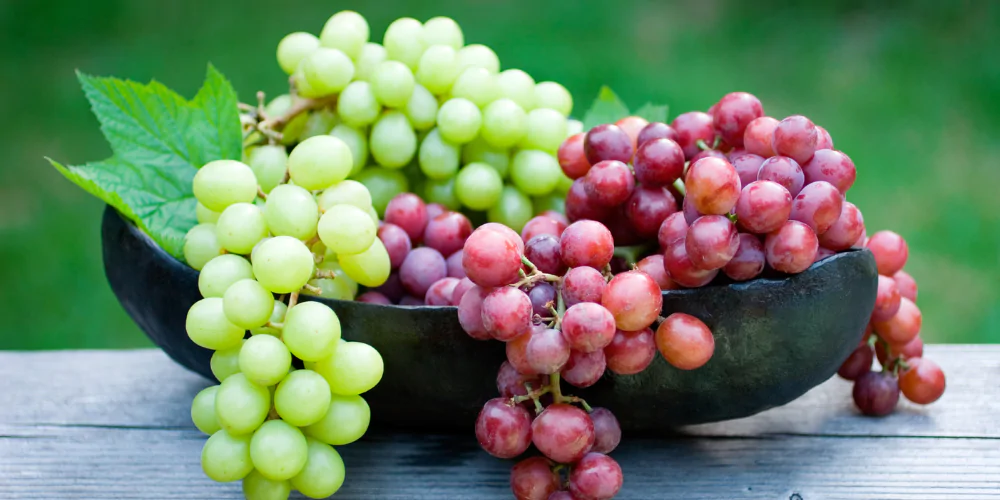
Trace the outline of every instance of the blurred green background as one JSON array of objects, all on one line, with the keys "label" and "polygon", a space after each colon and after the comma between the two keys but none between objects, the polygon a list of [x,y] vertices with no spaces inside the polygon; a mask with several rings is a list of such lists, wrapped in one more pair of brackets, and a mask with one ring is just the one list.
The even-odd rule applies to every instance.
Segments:
[{"label": "blurred green background", "polygon": [[246,103],[259,88],[273,94],[287,87],[273,54],[282,35],[302,29],[317,33],[330,14],[349,7],[367,16],[376,42],[394,17],[449,15],[461,23],[468,43],[486,43],[498,53],[504,68],[524,68],[538,80],[559,80],[574,94],[578,117],[603,83],[610,85],[633,107],[650,100],[671,105],[671,116],[692,109],[706,109],[727,91],[742,90],[757,94],[769,115],[805,114],[831,131],[837,147],[852,156],[860,173],[849,198],[863,209],[869,233],[890,227],[909,239],[909,270],[919,281],[925,340],[936,342],[1000,342],[1000,56],[1000,1],[814,2],[797,8],[778,1],[701,0],[688,2],[508,1],[462,0],[418,1],[283,1],[238,0],[149,2],[136,0],[9,0],[0,2],[0,126],[4,155],[0,175],[0,279],[2,283],[0,349],[100,348],[145,346],[150,344],[120,308],[104,279],[99,238],[101,203],[61,177],[42,158],[44,154],[72,164],[101,159],[110,154],[73,74],[75,69],[143,81],[156,78],[188,97],[195,93],[209,60],[230,78]]}]

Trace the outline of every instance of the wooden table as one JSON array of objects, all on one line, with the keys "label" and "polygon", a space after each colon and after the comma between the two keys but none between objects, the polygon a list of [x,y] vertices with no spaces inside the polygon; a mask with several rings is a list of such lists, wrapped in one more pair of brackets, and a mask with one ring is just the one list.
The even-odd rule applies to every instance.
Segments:
[{"label": "wooden table", "polygon": [[[791,404],[742,420],[690,427],[671,439],[626,438],[613,455],[624,468],[625,484],[618,499],[702,499],[756,498],[802,500],[838,498],[979,499],[1000,497],[1000,346],[930,346],[927,353],[946,370],[949,386],[942,400],[926,408],[902,402],[894,415],[880,419],[860,417],[851,403],[850,384],[836,377]],[[137,498],[147,499],[242,498],[239,483],[217,484],[205,478],[198,459],[205,438],[189,421],[189,400],[209,382],[181,368],[156,350],[121,351],[0,352],[0,498],[34,499]],[[339,448],[347,465],[347,481],[336,499],[477,499],[508,498],[509,463],[491,457],[477,447],[470,422],[468,433],[450,436],[373,433],[358,443]]]}]

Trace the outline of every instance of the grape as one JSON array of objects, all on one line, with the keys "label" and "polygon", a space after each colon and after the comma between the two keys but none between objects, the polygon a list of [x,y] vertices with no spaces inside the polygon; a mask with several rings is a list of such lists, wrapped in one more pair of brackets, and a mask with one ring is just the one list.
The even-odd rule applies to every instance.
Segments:
[{"label": "grape", "polygon": [[576,304],[584,302],[600,303],[602,295],[606,287],[606,280],[600,272],[591,267],[576,267],[568,271],[563,278],[563,295],[566,306],[571,307]]},{"label": "grape", "polygon": [[[527,344],[531,337],[529,333],[525,333],[516,337],[512,340],[508,341],[505,346],[506,356],[509,362],[516,368],[518,372],[526,374],[536,374],[533,367],[527,362]],[[544,329],[546,327],[539,325],[531,325],[532,331]]]},{"label": "grape", "polygon": [[564,174],[572,179],[578,179],[586,175],[591,166],[585,155],[583,144],[585,135],[582,132],[568,137],[561,145],[558,150],[557,155],[558,161]]},{"label": "grape", "polygon": [[766,180],[752,182],[744,187],[735,208],[735,212],[740,227],[750,232],[764,234],[780,228],[789,218],[792,212],[792,196],[786,188],[775,182]]},{"label": "grape", "polygon": [[686,234],[685,243],[687,254],[692,263],[698,268],[707,270],[714,269],[722,269],[733,257],[739,248],[739,236],[735,225],[727,217],[714,215],[700,217],[692,223]]},{"label": "grape", "polygon": [[322,419],[329,407],[331,399],[331,394],[329,385],[323,377],[311,370],[295,370],[287,375],[278,385],[274,393],[274,407],[280,417],[288,423],[299,427],[303,427],[317,422]]},{"label": "grape", "polygon": [[401,172],[379,167],[368,167],[361,171],[354,179],[365,186],[369,192],[372,198],[372,205],[379,214],[384,213],[387,205],[392,198],[400,193],[408,191],[408,182],[405,175]]},{"label": "grape", "polygon": [[[607,454],[614,450],[620,442],[621,438],[621,429],[618,420],[609,409],[597,407],[599,408],[593,408],[589,415],[594,424],[595,430],[595,441],[592,451],[594,452]],[[648,344],[651,348],[650,355],[650,361],[655,353],[655,348],[652,341],[652,333],[649,331],[649,340]]]},{"label": "grape", "polygon": [[352,300],[356,296],[358,289],[358,283],[349,276],[337,262],[335,259],[335,255],[328,251],[324,261],[317,268],[324,271],[330,271],[334,274],[334,278],[320,278],[310,280],[309,284],[320,288],[321,292],[317,294],[304,289],[303,293],[341,300]]},{"label": "grape", "polygon": [[427,212],[425,203],[417,195],[410,193],[401,193],[393,198],[388,204],[385,211],[385,222],[394,224],[405,230],[411,241],[419,241],[422,237],[428,222]]},{"label": "grape", "polygon": [[525,348],[525,356],[527,362],[535,372],[542,374],[558,373],[570,358],[570,346],[561,332],[554,329],[538,329],[531,332]]},{"label": "grape", "polygon": [[615,333],[615,317],[608,309],[598,304],[590,302],[582,302],[569,307],[564,315],[562,325],[562,332],[572,349],[585,353],[589,353],[605,348],[612,340]]},{"label": "grape", "polygon": [[503,342],[507,342],[522,334],[528,333],[531,328],[532,308],[531,302],[526,293],[512,287],[502,287],[495,290],[485,297],[482,303],[482,319],[484,327],[492,337]]},{"label": "grape", "polygon": [[518,272],[521,268],[521,254],[515,240],[502,233],[480,228],[473,232],[466,241],[464,248],[463,261],[463,266],[469,278],[479,286],[489,287],[502,286],[517,281]]},{"label": "grape", "polygon": [[899,386],[904,396],[912,402],[925,405],[932,403],[941,397],[945,389],[945,377],[943,372],[937,364],[926,358],[915,357],[907,360],[909,367],[903,370],[899,375]]},{"label": "grape", "polygon": [[711,331],[702,321],[695,317],[684,313],[673,313],[662,322],[657,329],[655,335],[656,346],[663,357],[673,366],[682,370],[693,370],[702,366],[710,360],[714,352],[715,342]]},{"label": "grape", "polygon": [[896,315],[901,303],[901,297],[899,289],[894,280],[888,276],[879,275],[875,305],[871,317],[872,322],[884,322],[889,320]]},{"label": "grape", "polygon": [[369,38],[369,26],[364,17],[354,11],[344,10],[335,14],[327,20],[321,32],[320,39],[322,46],[341,50],[349,57],[356,59],[362,54],[362,50]]},{"label": "grape", "polygon": [[561,171],[557,160],[552,155],[538,150],[524,149],[515,154],[511,163],[510,175],[514,185],[525,194],[537,196],[552,192],[559,180]]},{"label": "grape", "polygon": [[475,286],[467,291],[461,298],[458,307],[458,313],[459,321],[464,331],[468,333],[472,338],[479,340],[487,340],[491,338],[483,323],[482,312],[483,301],[488,294],[492,292],[492,289]]},{"label": "grape", "polygon": [[[365,81],[356,81],[351,83],[340,93],[337,103],[337,112],[343,123],[356,128],[363,128],[375,122],[379,115],[381,108],[373,92],[371,85]],[[415,88],[414,95],[417,92]]]},{"label": "grape", "polygon": [[660,287],[652,278],[643,272],[635,271],[628,271],[617,275],[608,283],[602,294],[601,303],[613,316],[618,329],[629,331],[634,331],[645,328],[654,322],[659,315],[662,307],[662,299]]},{"label": "grape", "polygon": [[866,246],[874,255],[879,274],[889,276],[893,275],[904,267],[908,257],[908,247],[906,241],[899,235],[891,231],[879,231],[870,237]]},{"label": "grape", "polygon": [[793,197],[797,195],[802,190],[805,183],[804,176],[798,163],[792,158],[781,156],[775,156],[765,160],[761,165],[757,177],[758,180],[767,180],[775,182],[786,188]]},{"label": "grape", "polygon": [[341,335],[341,326],[337,315],[327,306],[318,302],[303,302],[289,309],[286,314],[283,330],[283,340],[291,353],[305,361],[316,361],[329,356],[337,348]]},{"label": "grape", "polygon": [[703,286],[712,281],[718,273],[718,269],[712,270],[704,270],[696,267],[687,254],[686,242],[676,241],[668,247],[664,255],[664,265],[671,279],[678,284],[685,287],[698,287]]},{"label": "grape", "polygon": [[827,130],[821,126],[816,125],[817,137],[816,150],[818,151],[824,149],[833,149],[833,141],[831,136]]},{"label": "grape", "polygon": [[488,401],[484,406],[476,420],[476,435],[479,443],[485,451],[498,458],[513,458],[525,452],[532,441],[532,418],[522,406],[509,406],[504,398],[495,398]]},{"label": "grape", "polygon": [[593,422],[586,412],[576,407],[563,403],[557,403],[549,406],[538,415],[531,424],[531,440],[537,449],[549,458],[558,463],[576,463],[593,447],[595,439]]},{"label": "grape", "polygon": [[218,381],[222,381],[226,378],[232,375],[240,372],[238,361],[240,352],[242,347],[242,343],[233,347],[216,351],[211,355],[210,366],[212,373]]},{"label": "grape", "polygon": [[335,350],[333,355],[316,362],[313,369],[327,380],[334,395],[348,396],[361,394],[373,388],[381,380],[384,369],[384,365],[381,355],[374,348],[367,344],[359,342],[342,342]]},{"label": "grape", "polygon": [[[308,118],[305,114],[300,114],[285,124],[281,131],[281,139],[280,143],[284,145],[291,145],[298,141],[299,137],[305,126]],[[268,103],[264,110],[264,116],[271,118],[281,116],[288,112],[297,99],[288,94],[283,94],[276,97]]]},{"label": "grape", "polygon": [[700,151],[697,141],[701,140],[710,146],[713,142],[715,137],[715,132],[713,124],[712,116],[704,112],[692,111],[677,116],[671,124],[677,136],[675,140],[682,148],[686,157],[690,159]]},{"label": "grape", "polygon": [[813,155],[816,148],[817,138],[817,132],[812,121],[801,115],[793,115],[784,119],[774,128],[771,145],[775,154],[790,157],[800,164],[807,162]]},{"label": "grape", "polygon": [[253,279],[253,272],[250,264],[245,258],[235,255],[230,254],[218,256],[205,264],[198,278],[199,291],[203,297],[222,297],[227,289],[234,283],[243,279]]},{"label": "grape", "polygon": [[603,124],[593,128],[584,135],[584,150],[587,161],[592,165],[605,161],[616,161],[624,163],[631,162],[633,154],[632,142],[628,135],[618,126],[611,124]]},{"label": "grape", "polygon": [[384,61],[376,67],[370,79],[371,89],[375,97],[383,106],[391,108],[401,108],[405,106],[412,96],[415,82],[414,75],[408,66],[398,61]]},{"label": "grape", "polygon": [[279,481],[289,479],[299,473],[305,465],[307,457],[307,446],[306,439],[300,430],[281,420],[270,420],[262,425],[254,434],[250,442],[250,455],[255,469],[268,479]]},{"label": "grape", "polygon": [[277,49],[277,60],[279,65],[284,72],[289,75],[293,74],[303,58],[320,47],[320,40],[312,34],[304,32],[296,32],[285,36],[279,43]]},{"label": "grape", "polygon": [[795,198],[792,205],[792,209],[789,219],[797,220],[808,225],[819,235],[823,234],[837,221],[841,214],[843,201],[842,194],[830,183],[823,181],[818,181],[805,186]]},{"label": "grape", "polygon": [[251,433],[263,423],[267,416],[270,405],[270,394],[267,387],[255,384],[249,381],[243,373],[237,373],[226,378],[220,385],[215,397],[215,410],[218,421],[224,431],[233,435],[242,435]]},{"label": "grape", "polygon": [[218,212],[235,203],[251,203],[256,198],[257,190],[257,181],[251,168],[245,164],[232,160],[217,160],[208,163],[199,169],[193,180],[193,190],[195,198],[208,209]]},{"label": "grape", "polygon": [[661,122],[651,122],[642,129],[639,133],[636,141],[637,147],[640,147],[647,142],[656,139],[669,139],[676,142],[678,138],[676,131],[671,126]]},{"label": "grape", "polygon": [[889,319],[884,321],[873,321],[873,326],[878,335],[888,342],[893,345],[904,345],[911,341],[919,334],[922,323],[922,315],[919,309],[913,302],[906,298],[901,297],[899,307],[895,315]]},{"label": "grape", "polygon": [[766,236],[765,243],[766,260],[771,267],[778,271],[793,274],[803,272],[814,262],[818,247],[818,240],[813,230],[807,225],[801,222],[790,220],[777,229]]},{"label": "grape", "polygon": [[488,164],[497,170],[501,177],[506,178],[509,170],[511,160],[509,151],[501,149],[496,149],[488,143],[480,136],[463,146],[462,151],[462,162],[466,164],[479,162]]},{"label": "grape", "polygon": [[622,129],[630,139],[633,152],[635,151],[638,145],[638,134],[650,123],[646,120],[637,116],[629,116],[616,121],[615,125]]},{"label": "grape", "polygon": [[217,221],[221,213],[210,210],[199,202],[196,202],[196,207],[195,211],[197,220],[199,224],[210,224],[214,225]]},{"label": "grape", "polygon": [[414,129],[422,131],[432,128],[436,123],[438,111],[438,103],[435,97],[426,88],[419,84],[415,84],[412,94],[403,111],[412,125]]},{"label": "grape", "polygon": [[416,71],[416,79],[433,94],[440,95],[448,93],[455,81],[459,75],[459,62],[457,56],[456,49],[447,45],[434,45],[427,48],[420,58]]},{"label": "grape", "polygon": [[550,461],[543,457],[536,456],[524,460],[514,465],[511,471],[510,484],[516,500],[547,500],[551,494],[559,489],[559,477],[552,471]]},{"label": "grape", "polygon": [[[629,331],[617,330],[614,335],[610,344],[603,349],[606,360],[607,368],[618,375],[631,375],[640,373],[653,361],[657,350],[652,330],[647,327],[636,331]],[[597,451],[608,452],[612,450],[598,448]]]},{"label": "grape", "polygon": [[187,314],[185,327],[188,335],[195,344],[209,349],[218,350],[237,346],[244,335],[244,330],[230,322],[226,317],[223,310],[223,299],[217,297],[203,298],[192,305]]},{"label": "grape", "polygon": [[288,349],[280,339],[270,335],[256,335],[245,341],[238,358],[240,370],[251,382],[263,386],[270,386],[279,382],[288,374],[291,363],[291,356]]},{"label": "grape", "polygon": [[272,295],[257,282],[251,279],[243,279],[232,284],[223,295],[223,306],[227,319],[234,324],[245,329],[251,329],[258,328],[267,323],[274,309],[274,300]]},{"label": "grape", "polygon": [[555,287],[547,283],[543,282],[537,284],[527,292],[532,305],[533,314],[543,317],[551,317],[550,307],[554,308],[556,304],[557,296]]},{"label": "grape", "polygon": [[330,401],[329,406],[321,419],[303,429],[306,435],[328,444],[336,446],[349,444],[361,438],[367,430],[370,423],[371,413],[369,406],[362,397],[355,395],[348,396],[332,395]]},{"label": "grape", "polygon": [[253,150],[250,154],[248,164],[252,171],[261,189],[265,193],[270,193],[273,188],[282,182],[287,171],[288,154],[283,146],[273,145],[261,145]]},{"label": "grape", "polygon": [[372,245],[377,235],[376,225],[364,211],[352,205],[342,204],[331,206],[320,219],[318,226],[318,234],[320,239],[329,250],[338,254],[356,254],[364,251]]},{"label": "grape", "polygon": [[277,236],[263,242],[255,249],[253,261],[253,274],[264,288],[274,293],[289,293],[297,291],[311,278],[314,268],[313,256],[305,244],[294,238],[287,236]]},{"label": "grape", "polygon": [[637,269],[649,275],[657,284],[661,290],[671,290],[679,288],[669,277],[664,266],[664,259],[662,254],[653,254],[642,259],[636,265]]},{"label": "grape", "polygon": [[367,188],[359,182],[352,180],[345,180],[331,186],[321,193],[317,200],[319,209],[325,212],[328,209],[337,204],[345,204],[352,205],[363,210],[372,206],[372,198]]},{"label": "grape", "polygon": [[619,161],[601,161],[593,166],[583,179],[588,198],[604,206],[611,207],[622,204],[628,199],[635,187],[635,178],[627,165]]},{"label": "grape", "polygon": [[872,347],[865,342],[854,350],[843,363],[838,370],[838,375],[847,380],[854,380],[871,371],[874,355]]},{"label": "grape", "polygon": [[[529,241],[535,236],[547,234],[559,238],[568,224],[562,221],[545,214],[541,214],[529,220],[524,226],[521,232],[522,241]],[[562,273],[553,273],[557,275]]]},{"label": "grape", "polygon": [[691,201],[690,197],[684,197],[682,204],[682,212],[686,223],[689,224],[693,223],[696,219],[704,215],[695,208]]},{"label": "grape", "polygon": [[612,259],[614,247],[614,241],[609,230],[600,223],[589,220],[581,220],[569,225],[563,232],[560,239],[561,253],[564,262],[571,267],[589,266],[598,269],[603,269]]},{"label": "grape", "polygon": [[377,68],[383,61],[387,60],[387,54],[386,50],[381,44],[369,42],[363,45],[358,56],[354,58],[355,62],[355,79],[362,81],[369,81]]},{"label": "grape", "polygon": [[[456,178],[454,177],[444,180],[437,180],[427,179],[424,183],[424,194],[423,198],[430,203],[429,206],[435,205],[450,210],[457,210],[461,208],[461,203],[457,197],[455,191]],[[429,209],[428,215],[430,218],[431,214]]]},{"label": "grape", "polygon": [[[447,276],[461,279],[467,278],[462,262],[464,253],[461,249],[446,258]],[[471,280],[468,281],[471,285]]]},{"label": "grape", "polygon": [[429,287],[435,282],[447,276],[447,267],[444,257],[435,249],[427,247],[415,248],[408,254],[399,268],[399,274],[405,289],[415,297],[424,297]]},{"label": "grape", "polygon": [[489,104],[482,112],[482,136],[491,146],[502,149],[511,147],[520,142],[527,132],[527,114],[521,106],[511,99],[501,98]]},{"label": "grape", "polygon": [[726,215],[732,210],[740,196],[741,188],[739,175],[730,163],[724,159],[708,157],[691,164],[685,180],[687,195],[685,201],[690,199],[693,207],[703,215]]},{"label": "grape", "polygon": [[287,236],[306,241],[316,235],[316,226],[319,219],[319,208],[315,199],[307,190],[295,185],[281,185],[274,188],[267,198],[264,216],[267,222],[267,226],[273,234]]},{"label": "grape", "polygon": [[564,115],[553,109],[539,108],[528,112],[526,119],[526,133],[520,144],[522,149],[537,149],[555,154],[566,137],[566,125],[567,121]]},{"label": "grape", "polygon": [[486,46],[479,44],[471,44],[459,49],[457,54],[459,61],[460,68],[463,69],[470,67],[476,67],[483,68],[494,74],[499,73],[499,59],[493,50]]},{"label": "grape", "polygon": [[535,84],[534,90],[535,102],[535,107],[555,110],[563,116],[570,116],[573,106],[573,100],[571,95],[565,87],[555,82],[546,81]]},{"label": "grape", "polygon": [[556,275],[561,275],[565,273],[567,268],[561,258],[559,238],[549,234],[542,234],[529,239],[525,247],[525,257],[535,265],[541,272]]},{"label": "grape", "polygon": [[350,173],[353,167],[353,159],[351,150],[345,142],[333,136],[325,135],[308,138],[293,149],[288,160],[288,169],[291,179],[296,185],[308,190],[320,190],[345,179]]},{"label": "grape", "polygon": [[439,180],[451,178],[459,170],[460,148],[442,138],[438,129],[433,129],[421,143],[418,157],[421,170],[428,178]]},{"label": "grape", "polygon": [[847,250],[863,233],[865,228],[863,218],[859,209],[853,204],[843,200],[841,211],[838,218],[824,233],[819,236],[819,241],[822,246],[835,251],[840,251]]},{"label": "grape", "polygon": [[302,60],[300,67],[308,89],[300,88],[298,93],[305,97],[318,97],[337,93],[341,91],[350,83],[354,76],[354,65],[350,58],[343,52],[334,48],[320,48],[313,51]]},{"label": "grape", "polygon": [[358,254],[337,254],[338,262],[348,276],[358,283],[367,287],[376,287],[386,282],[391,271],[390,259],[384,245],[376,238],[368,249]]},{"label": "grape", "polygon": [[304,466],[298,474],[291,478],[291,485],[303,495],[312,498],[326,498],[336,493],[343,484],[346,473],[343,460],[337,451],[332,447],[313,439],[307,439],[307,458]]},{"label": "grape", "polygon": [[424,304],[431,306],[447,306],[451,305],[451,298],[460,279],[452,277],[445,277],[433,283],[428,289],[424,298]]},{"label": "grape", "polygon": [[569,491],[565,490],[561,490],[553,493],[546,499],[549,500],[577,500]]},{"label": "grape", "polygon": [[[473,282],[466,277],[462,277],[454,289],[452,295],[452,305],[457,306],[459,305],[466,292],[476,286]],[[458,252],[452,256],[458,255],[462,252]]]},{"label": "grape", "polygon": [[579,388],[584,388],[589,387],[596,383],[604,373],[606,366],[606,358],[603,350],[599,350],[589,353],[573,350],[568,361],[561,371],[562,378],[568,383]]},{"label": "grape", "polygon": [[287,500],[291,491],[291,485],[289,481],[273,481],[265,477],[257,471],[253,470],[242,480],[242,490],[244,495],[247,500]]},{"label": "grape", "polygon": [[535,108],[535,82],[533,78],[522,70],[516,69],[508,69],[498,74],[496,80],[499,96],[513,101],[526,111],[531,110]]},{"label": "grape", "polygon": [[212,435],[221,429],[215,414],[215,396],[220,386],[214,385],[201,390],[192,401],[191,414],[191,419],[195,426],[202,432],[208,435]]},{"label": "grape", "polygon": [[570,493],[576,497],[599,500],[612,499],[619,491],[623,482],[622,470],[618,463],[611,458],[601,453],[593,452],[586,454],[578,463],[574,465],[569,476]]},{"label": "grape", "polygon": [[[274,301],[274,303],[272,311],[268,321],[272,323],[280,323],[284,321],[284,317],[287,307],[282,301]],[[251,329],[251,334],[256,335],[263,334],[267,335],[280,336],[280,330],[269,326],[265,326],[259,328]]]},{"label": "grape", "polygon": [[205,443],[201,456],[202,469],[208,477],[215,481],[224,482],[235,481],[246,477],[253,469],[250,454],[250,436],[239,436],[233,435],[222,429],[213,434]]},{"label": "grape", "polygon": [[760,168],[764,161],[764,158],[754,154],[746,152],[730,156],[730,160],[737,172],[740,178],[742,187],[746,187],[749,184],[757,180]]},{"label": "grape", "polygon": [[362,294],[357,297],[355,301],[366,303],[382,305],[392,305],[392,302],[386,296],[379,292],[370,291]]},{"label": "grape", "polygon": [[[364,134],[354,127],[344,124],[338,124],[330,131],[330,135],[339,139],[347,145],[351,152],[353,163],[351,174],[356,174],[366,165],[368,157],[368,141]],[[337,184],[342,184],[347,181],[343,181]]]},{"label": "grape", "polygon": [[466,216],[458,212],[447,212],[428,221],[423,236],[425,245],[438,251],[444,256],[450,256],[454,253],[461,250],[466,240],[472,231],[472,224]]},{"label": "grape", "polygon": [[372,156],[378,164],[388,168],[400,168],[408,164],[413,158],[417,149],[417,138],[405,115],[398,111],[388,111],[381,116],[372,128],[369,146]]},{"label": "grape", "polygon": [[899,270],[893,276],[893,278],[899,288],[901,296],[915,302],[917,298],[917,284],[910,274],[902,270]]},{"label": "grape", "polygon": [[501,397],[508,399],[515,396],[528,394],[524,384],[530,384],[533,389],[537,389],[547,381],[548,377],[532,375],[527,375],[519,373],[510,362],[504,361],[498,371],[497,380],[497,387]]},{"label": "grape", "polygon": [[765,252],[764,245],[757,236],[745,233],[739,233],[739,245],[737,250],[732,259],[722,269],[727,276],[736,281],[745,281],[753,278],[757,276],[763,271],[765,264]]},{"label": "grape", "polygon": [[457,50],[461,49],[464,44],[464,37],[460,27],[453,19],[446,17],[440,16],[429,19],[424,25],[423,34],[424,43],[427,47],[431,47],[435,45],[445,45]]},{"label": "grape", "polygon": [[898,382],[890,373],[870,371],[856,378],[853,389],[852,394],[855,403],[864,415],[883,416],[892,413],[898,402],[900,392]]},{"label": "grape", "polygon": [[676,212],[667,217],[660,226],[657,235],[659,245],[663,248],[667,248],[673,243],[678,240],[686,237],[686,233],[688,229],[688,223],[682,212]]},{"label": "grape", "polygon": [[748,123],[744,132],[743,141],[743,146],[748,153],[752,153],[764,158],[775,156],[775,151],[772,146],[772,141],[775,130],[779,123],[776,119],[767,116],[763,116],[755,119]]},{"label": "grape", "polygon": [[471,141],[478,135],[483,121],[482,115],[478,107],[468,99],[460,98],[453,98],[443,103],[438,111],[437,119],[438,129],[444,139],[457,144],[463,144]]},{"label": "grape", "polygon": [[383,38],[383,42],[389,59],[402,62],[411,68],[415,70],[426,47],[423,40],[423,25],[416,19],[405,17],[393,21],[388,27]]},{"label": "grape", "polygon": [[842,193],[846,193],[854,184],[856,177],[856,169],[854,164],[848,156],[841,152],[829,149],[821,149],[816,151],[812,159],[802,165],[804,175],[806,183],[812,183],[820,181],[826,181],[832,184]]},{"label": "grape", "polygon": [[753,95],[743,92],[733,92],[723,97],[714,108],[712,115],[714,127],[729,145],[739,148],[743,148],[745,131],[750,123],[763,115],[763,111],[760,101]]},{"label": "grape", "polygon": [[677,143],[669,139],[663,138],[644,141],[636,152],[633,160],[636,180],[647,186],[658,186],[669,185],[680,177],[684,169],[684,153]]},{"label": "grape", "polygon": [[710,150],[703,150],[697,153],[697,154],[690,158],[689,163],[693,164],[702,159],[710,157],[726,160],[728,161],[728,157],[723,153],[721,151],[709,149]]}]

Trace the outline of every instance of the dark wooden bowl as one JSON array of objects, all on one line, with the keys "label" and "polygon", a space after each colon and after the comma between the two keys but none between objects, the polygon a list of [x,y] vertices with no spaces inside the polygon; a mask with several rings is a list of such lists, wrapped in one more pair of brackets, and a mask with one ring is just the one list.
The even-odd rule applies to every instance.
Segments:
[{"label": "dark wooden bowl", "polygon": [[[663,315],[682,311],[702,319],[712,330],[717,344],[713,358],[703,367],[692,372],[675,369],[658,356],[649,368],[635,376],[617,376],[609,372],[594,386],[585,390],[563,389],[586,398],[592,405],[612,408],[625,430],[646,433],[665,431],[678,426],[744,417],[791,401],[831,376],[859,341],[875,301],[878,274],[870,251],[854,250],[826,258],[801,274],[663,293]],[[344,338],[369,343],[379,350],[385,361],[385,375],[377,387],[365,395],[376,423],[402,428],[469,431],[484,401],[497,396],[495,376],[505,356],[502,343],[474,341],[461,330],[454,307],[398,307],[334,300],[307,298],[325,303],[335,310],[341,321]],[[148,237],[109,206],[104,213],[102,232],[104,265],[109,284],[127,312],[150,338],[178,363],[211,379],[209,364],[211,352],[190,342],[184,327],[187,309],[201,297],[197,286],[198,272],[164,252]]]}]

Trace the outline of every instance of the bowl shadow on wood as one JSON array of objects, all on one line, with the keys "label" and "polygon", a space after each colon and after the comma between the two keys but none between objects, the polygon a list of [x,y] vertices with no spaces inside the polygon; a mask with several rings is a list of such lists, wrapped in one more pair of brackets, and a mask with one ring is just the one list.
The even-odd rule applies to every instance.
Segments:
[{"label": "bowl shadow on wood", "polygon": [[[801,274],[663,293],[663,316],[682,311],[702,319],[712,329],[716,344],[714,358],[696,371],[678,371],[657,355],[650,367],[636,376],[619,376],[607,372],[595,386],[579,390],[565,385],[564,391],[584,397],[593,405],[612,408],[625,430],[647,434],[667,432],[679,426],[745,417],[791,401],[832,376],[846,356],[857,346],[875,301],[878,274],[870,251],[859,248],[824,259]],[[369,343],[379,350],[385,360],[385,374],[379,385],[364,396],[372,408],[373,423],[384,426],[439,431],[469,431],[484,401],[497,396],[495,376],[506,355],[502,343],[475,341],[462,332],[454,307],[400,307],[304,297],[326,303],[339,314],[344,338]],[[126,311],[153,342],[180,364],[214,381],[209,366],[211,352],[190,342],[183,326],[188,308],[201,297],[197,285],[198,273],[162,250],[150,238],[108,206],[102,222],[103,259],[110,286]]]}]

